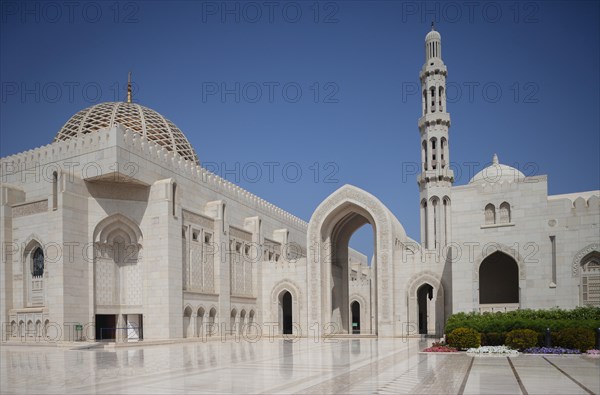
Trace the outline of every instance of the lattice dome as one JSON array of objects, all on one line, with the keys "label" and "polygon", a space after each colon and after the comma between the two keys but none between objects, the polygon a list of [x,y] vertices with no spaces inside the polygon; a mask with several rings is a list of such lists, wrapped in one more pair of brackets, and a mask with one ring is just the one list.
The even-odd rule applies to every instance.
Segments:
[{"label": "lattice dome", "polygon": [[54,141],[64,141],[85,134],[94,132],[102,128],[109,127],[119,124],[136,132],[148,139],[164,147],[170,151],[175,151],[184,158],[200,164],[197,154],[181,130],[170,121],[155,111],[135,103],[121,102],[106,102],[89,107],[80,111],[71,117],[56,135]]}]

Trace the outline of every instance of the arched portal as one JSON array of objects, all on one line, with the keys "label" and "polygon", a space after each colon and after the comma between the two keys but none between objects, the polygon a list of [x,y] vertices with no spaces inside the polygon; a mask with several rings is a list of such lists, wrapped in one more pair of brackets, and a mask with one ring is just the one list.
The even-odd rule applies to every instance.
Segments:
[{"label": "arched portal", "polygon": [[433,287],[427,283],[420,286],[417,291],[418,311],[418,328],[419,334],[428,334],[429,329],[434,329],[430,328],[429,321],[430,316],[433,312],[428,307],[433,299]]},{"label": "arched portal", "polygon": [[143,299],[144,289],[143,284],[142,255],[141,251],[143,240],[142,233],[137,223],[122,214],[116,213],[105,218],[98,223],[93,231],[94,249],[94,296],[97,332],[100,324],[105,333],[99,333],[103,339],[109,338],[125,342],[130,334],[139,339],[143,331]]},{"label": "arched portal", "polygon": [[431,336],[442,336],[445,321],[444,308],[444,289],[440,279],[436,273],[428,270],[423,270],[411,277],[408,282],[407,294],[408,308],[407,333],[412,334],[425,334]]},{"label": "arched portal", "polygon": [[375,197],[360,189],[346,184],[322,202],[312,215],[308,231],[308,277],[308,326],[318,323],[328,333],[351,333],[349,289],[348,242],[353,233],[363,225],[369,224],[373,227],[374,239],[372,293],[374,322],[372,328],[372,333],[384,336],[400,335],[401,325],[395,326],[394,297],[393,248],[394,242],[403,243],[407,240],[404,230],[392,213]]},{"label": "arched portal", "polygon": [[192,337],[192,317],[191,319],[192,314],[192,310],[190,306],[188,306],[184,309],[183,320],[183,338]]},{"label": "arched portal", "polygon": [[203,307],[199,307],[198,312],[197,310],[196,325],[196,336],[198,336],[202,337],[204,334],[204,322],[205,310]]},{"label": "arched portal", "polygon": [[361,332],[360,321],[361,323],[360,310],[360,303],[357,301],[353,301],[351,304],[351,309],[350,307],[352,318],[351,317],[352,333],[354,334],[360,334]]},{"label": "arched portal", "polygon": [[293,334],[293,315],[292,296],[290,292],[286,290],[283,290],[279,297],[279,324],[283,335],[284,334]]},{"label": "arched portal", "polygon": [[515,259],[505,253],[500,251],[496,251],[485,258],[479,267],[479,302],[481,311],[489,311],[491,308],[494,311],[505,311],[517,308],[520,301],[519,294],[519,267]]}]

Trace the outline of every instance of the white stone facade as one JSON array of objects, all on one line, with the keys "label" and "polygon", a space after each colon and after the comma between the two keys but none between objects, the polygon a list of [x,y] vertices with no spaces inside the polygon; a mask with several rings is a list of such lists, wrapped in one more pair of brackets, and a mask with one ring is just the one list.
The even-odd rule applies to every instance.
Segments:
[{"label": "white stone facade", "polygon": [[[582,305],[600,306],[600,191],[548,197],[546,176],[526,177],[511,167],[499,164],[497,157],[467,185],[453,186],[449,144],[450,117],[446,110],[445,89],[446,67],[441,58],[441,35],[433,30],[426,37],[426,62],[420,74],[423,87],[423,112],[420,121],[422,172],[418,177],[421,219],[420,244],[407,236],[399,220],[377,198],[356,187],[345,185],[319,204],[308,223],[200,167],[197,155],[176,126],[155,112],[132,103],[105,103],[77,113],[62,129],[53,143],[1,159],[2,175],[0,210],[2,253],[0,301],[3,340],[51,340],[106,339],[120,341],[155,340],[218,336],[251,336],[268,333],[301,336],[353,333],[385,337],[441,333],[448,314],[460,311],[502,311],[520,308],[570,308]],[[352,233],[365,224],[372,224],[376,248],[369,267],[367,257],[347,247]]]}]

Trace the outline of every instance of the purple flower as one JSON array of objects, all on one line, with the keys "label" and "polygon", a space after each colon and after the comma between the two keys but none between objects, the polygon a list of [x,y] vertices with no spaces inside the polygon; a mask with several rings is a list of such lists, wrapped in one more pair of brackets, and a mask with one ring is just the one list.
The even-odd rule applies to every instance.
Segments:
[{"label": "purple flower", "polygon": [[553,348],[545,347],[530,347],[532,348],[525,349],[523,353],[542,354],[580,354],[580,351],[577,349],[570,349],[559,347],[551,347]]}]

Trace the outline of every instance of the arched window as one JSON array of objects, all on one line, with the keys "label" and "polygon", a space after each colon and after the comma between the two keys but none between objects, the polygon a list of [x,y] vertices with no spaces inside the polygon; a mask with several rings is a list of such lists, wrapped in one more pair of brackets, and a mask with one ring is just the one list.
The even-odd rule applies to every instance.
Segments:
[{"label": "arched window", "polygon": [[510,204],[506,202],[503,202],[499,207],[499,222],[502,223],[510,223],[511,221],[511,215]]},{"label": "arched window", "polygon": [[57,208],[58,203],[57,199],[58,191],[58,174],[55,170],[55,172],[53,172],[52,187],[52,206],[53,210],[56,210]]},{"label": "arched window", "polygon": [[43,250],[39,247],[38,246],[33,253],[32,258],[32,264],[31,269],[32,277],[39,277],[43,276],[44,270],[44,257]]},{"label": "arched window", "polygon": [[176,203],[177,189],[177,185],[178,184],[174,183],[172,185],[172,215],[175,216],[176,216]]},{"label": "arched window", "polygon": [[422,144],[422,160],[424,167],[423,171],[428,170],[428,156],[427,141],[423,141]]},{"label": "arched window", "polygon": [[428,233],[428,222],[427,203],[426,199],[422,199],[421,204],[421,243],[425,246],[429,245],[428,244],[428,239],[427,241]]},{"label": "arched window", "polygon": [[495,206],[491,203],[485,206],[485,224],[488,225],[495,224],[496,222],[496,217]]},{"label": "arched window", "polygon": [[427,113],[428,109],[427,94],[426,90],[423,90],[423,115],[425,115]]},{"label": "arched window", "polygon": [[581,304],[585,306],[591,306],[600,307],[600,252],[596,251],[593,251],[582,258],[580,271],[581,275]]},{"label": "arched window", "polygon": [[447,145],[447,141],[445,138],[441,138],[440,143],[440,155],[441,167],[442,169],[446,167],[446,155]]},{"label": "arched window", "polygon": [[431,199],[433,219],[432,224],[433,222],[433,248],[437,248],[440,242],[439,233],[440,229],[439,228],[439,217],[440,213],[439,208],[439,198],[435,197]]},{"label": "arched window", "polygon": [[432,164],[432,169],[434,169],[435,170],[437,166],[437,158],[436,154],[437,150],[436,147],[437,143],[437,139],[435,138],[433,138],[429,141],[431,141],[431,146]]}]

